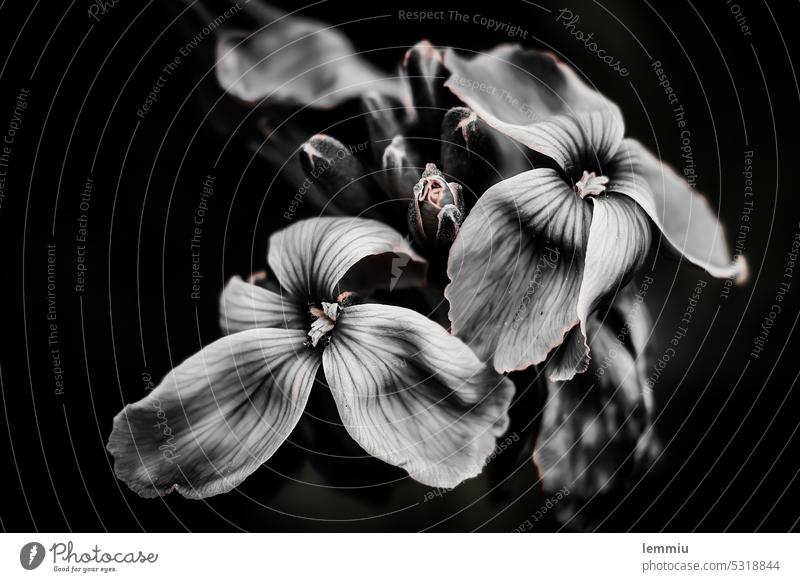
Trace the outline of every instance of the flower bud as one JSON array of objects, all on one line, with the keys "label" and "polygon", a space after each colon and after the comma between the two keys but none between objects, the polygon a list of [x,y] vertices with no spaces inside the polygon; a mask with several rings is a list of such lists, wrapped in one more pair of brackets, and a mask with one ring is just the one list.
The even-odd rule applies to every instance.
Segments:
[{"label": "flower bud", "polygon": [[355,214],[364,211],[369,205],[370,197],[361,179],[366,173],[361,163],[346,145],[327,135],[316,134],[303,144],[300,154],[301,165],[306,173],[308,185],[318,185],[326,191],[334,209]]},{"label": "flower bud", "polygon": [[441,52],[427,41],[421,41],[407,51],[402,64],[402,68],[410,88],[412,104],[421,122],[426,123],[434,122],[441,117],[440,109],[452,100],[452,93],[443,85],[449,74],[444,66]]},{"label": "flower bud", "polygon": [[409,208],[409,228],[418,244],[425,248],[447,249],[455,238],[464,218],[464,204],[461,186],[454,182],[447,182],[444,175],[439,171],[435,164],[429,163],[413,190],[414,198]]},{"label": "flower bud", "polygon": [[[374,92],[370,92],[362,97],[362,108],[364,112],[371,143],[373,148],[382,147],[402,131],[398,120],[402,116],[403,108],[399,102],[395,102],[390,96]],[[380,162],[382,153],[378,148],[374,153],[376,157],[376,161]]]},{"label": "flower bud", "polygon": [[382,177],[385,187],[391,198],[396,200],[409,199],[412,193],[418,174],[418,166],[412,151],[403,137],[399,135],[394,137],[384,151],[382,158]]}]

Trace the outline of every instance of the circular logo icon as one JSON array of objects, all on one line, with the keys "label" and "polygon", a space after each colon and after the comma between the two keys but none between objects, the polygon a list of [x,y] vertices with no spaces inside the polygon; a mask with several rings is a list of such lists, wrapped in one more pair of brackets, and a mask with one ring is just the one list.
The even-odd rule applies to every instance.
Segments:
[{"label": "circular logo icon", "polygon": [[40,566],[44,559],[46,552],[44,546],[37,542],[29,542],[23,546],[20,552],[20,562],[23,568],[27,570],[32,570]]}]

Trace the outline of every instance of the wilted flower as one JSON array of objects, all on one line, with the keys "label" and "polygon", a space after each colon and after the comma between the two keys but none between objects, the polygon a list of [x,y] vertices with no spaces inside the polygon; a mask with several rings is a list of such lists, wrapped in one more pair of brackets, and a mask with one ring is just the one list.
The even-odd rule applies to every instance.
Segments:
[{"label": "wilted flower", "polygon": [[[479,473],[495,445],[496,437],[506,431],[513,384],[484,366],[466,345],[420,313],[395,306],[359,302],[375,288],[419,283],[426,265],[398,233],[382,223],[358,218],[319,218],[302,221],[271,236],[268,261],[278,283],[271,290],[233,277],[221,296],[221,326],[229,335],[212,343],[173,369],[148,396],[117,414],[107,448],[115,458],[115,473],[141,496],[164,495],[175,490],[188,498],[201,498],[229,491],[268,459],[288,437],[301,416],[321,364],[346,430],[369,454],[406,470],[414,479],[432,486],[451,487]],[[403,274],[396,273],[392,263],[402,259]]]},{"label": "wilted flower", "polygon": [[[451,251],[448,272],[451,283],[444,293],[450,302],[451,329],[499,371],[519,370],[544,361],[550,352],[561,345],[548,364],[550,378],[564,380],[587,368],[589,350],[586,340],[588,318],[600,301],[622,287],[645,258],[651,243],[651,222],[683,257],[717,277],[746,278],[745,262],[732,263],[721,227],[705,200],[672,170],[663,165],[638,142],[624,137],[624,123],[617,107],[582,83],[573,72],[547,54],[504,46],[493,53],[466,61],[449,51],[444,62],[454,72],[447,85],[488,124],[538,153],[537,167],[501,182],[486,191],[466,218]],[[493,92],[476,90],[462,78],[478,78],[490,85],[500,86],[526,106],[524,112]],[[543,257],[551,256],[555,247],[560,259],[550,268],[540,268]],[[518,318],[522,302],[526,305],[523,318]]]}]

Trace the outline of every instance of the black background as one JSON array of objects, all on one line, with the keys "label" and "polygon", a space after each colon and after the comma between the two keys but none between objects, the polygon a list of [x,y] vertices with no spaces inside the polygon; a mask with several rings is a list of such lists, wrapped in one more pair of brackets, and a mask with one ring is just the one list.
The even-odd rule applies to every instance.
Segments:
[{"label": "black background", "polygon": [[[0,8],[0,54],[3,58],[0,132],[6,131],[19,89],[29,88],[29,103],[13,147],[0,219],[3,276],[0,434],[2,439],[0,525],[9,531],[421,530],[513,530],[542,504],[524,447],[493,460],[486,475],[426,502],[429,489],[404,477],[402,472],[362,455],[342,434],[325,391],[315,389],[310,410],[289,442],[235,492],[200,502],[177,498],[141,500],[114,477],[105,444],[117,410],[145,394],[145,373],[157,382],[172,366],[219,336],[216,298],[226,279],[264,266],[266,243],[293,194],[247,146],[246,131],[231,130],[238,118],[214,83],[212,39],[205,39],[180,65],[143,121],[135,115],[164,67],[205,23],[178,2],[119,2],[96,22],[87,17],[88,1],[5,3]],[[473,23],[399,21],[398,10],[457,10],[519,25],[530,33],[523,44],[555,51],[622,107],[628,131],[675,165],[681,165],[681,136],[650,62],[660,60],[686,112],[700,187],[718,208],[730,242],[735,240],[744,202],[744,150],[753,150],[754,208],[745,246],[751,269],[751,281],[720,300],[721,283],[659,252],[653,256],[654,285],[646,298],[656,324],[654,355],[664,352],[699,277],[709,281],[688,334],[655,388],[659,414],[657,429],[666,448],[654,469],[625,497],[597,502],[595,528],[614,531],[783,531],[798,527],[800,482],[796,333],[800,280],[796,277],[759,358],[748,356],[786,268],[786,252],[798,231],[798,82],[791,58],[797,52],[796,3],[738,1],[752,35],[744,35],[726,2],[538,2],[491,2],[469,9],[462,2],[369,3],[328,0],[302,12],[337,25],[384,70],[394,71],[406,48],[424,37],[439,45],[481,50],[515,39]],[[215,174],[215,192],[203,232],[201,300],[192,300],[189,239],[203,179]],[[55,242],[57,326],[65,380],[64,394],[56,394],[48,340],[47,247]],[[564,6],[581,16],[579,25],[631,70],[629,78],[620,78],[554,20]],[[75,292],[78,203],[88,175],[94,179],[89,215],[86,289]],[[535,401],[523,397],[513,410],[516,419],[535,415]],[[223,11],[226,3],[209,3],[212,14]],[[543,531],[558,528],[548,520],[537,524]]]}]

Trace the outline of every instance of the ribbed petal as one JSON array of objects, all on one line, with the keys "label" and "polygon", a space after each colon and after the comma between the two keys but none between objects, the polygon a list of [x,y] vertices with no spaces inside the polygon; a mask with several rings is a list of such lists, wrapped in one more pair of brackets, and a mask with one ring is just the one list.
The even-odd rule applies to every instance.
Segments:
[{"label": "ribbed petal", "polygon": [[244,281],[236,275],[229,280],[220,297],[220,326],[226,335],[254,328],[282,328],[300,330],[307,328],[309,318],[304,312],[303,306],[295,297],[278,293]]},{"label": "ribbed petal", "polygon": [[301,17],[284,15],[279,10],[262,8],[271,21],[252,35],[231,31],[220,36],[217,47],[218,60],[216,70],[218,81],[225,90],[243,100],[253,102],[268,99],[317,107],[332,107],[347,99],[361,95],[370,90],[391,94],[400,94],[403,89],[398,79],[388,78],[356,53],[351,43],[340,31],[313,20]]},{"label": "ribbed petal", "polygon": [[599,302],[620,291],[643,262],[649,250],[651,239],[650,227],[646,214],[636,203],[624,196],[612,194],[589,198],[593,204],[592,221],[587,245],[584,269],[576,311],[581,325],[571,331],[570,336],[548,366],[549,376],[554,380],[566,380],[587,369],[589,354],[589,349],[586,343],[586,323]]},{"label": "ribbed petal", "polygon": [[506,134],[537,152],[551,158],[569,176],[579,175],[584,171],[594,171],[599,174],[603,173],[607,163],[617,151],[624,134],[624,124],[620,116],[611,110],[606,109],[575,113],[571,115],[557,115],[540,122],[524,126],[509,126],[504,129]]},{"label": "ribbed petal", "polygon": [[453,333],[470,345],[482,359],[492,362],[499,372],[522,369],[543,361],[550,351],[562,343],[565,335],[578,322],[577,305],[591,217],[591,206],[574,192],[554,170],[543,168],[526,172],[497,184],[484,194],[465,220],[451,250],[447,271],[451,281],[444,293],[448,300]]},{"label": "ribbed petal", "polygon": [[270,239],[268,262],[283,288],[300,299],[333,300],[343,291],[354,291],[366,295],[376,288],[392,289],[423,284],[428,263],[411,248],[408,241],[390,227],[377,221],[360,218],[329,218],[325,217],[300,221],[272,235]]},{"label": "ribbed petal", "polygon": [[496,437],[504,433],[508,425],[507,410],[514,392],[513,383],[484,366],[462,342],[417,312],[395,306],[366,304],[345,308],[336,325],[330,344],[323,353],[323,366],[345,427],[352,436],[369,454],[406,470],[412,478],[431,486],[450,488],[479,473],[495,446]]},{"label": "ribbed petal", "polygon": [[292,431],[303,411],[320,362],[319,354],[304,347],[305,335],[302,331],[254,329],[227,336],[211,344],[173,369],[150,394],[138,402],[127,406],[116,416],[107,447],[115,459],[115,474],[140,496],[151,497],[177,491],[186,498],[202,498],[230,491],[269,458]]},{"label": "ribbed petal", "polygon": [[743,256],[734,262],[728,249],[723,228],[705,197],[695,191],[669,166],[662,163],[641,144],[634,139],[625,139],[612,162],[614,167],[608,189],[629,196],[639,204],[658,227],[672,247],[692,263],[704,269],[715,278],[734,278],[740,284],[748,278],[747,264]]}]

